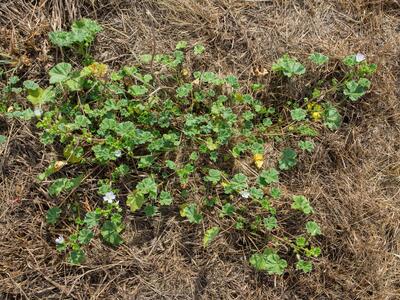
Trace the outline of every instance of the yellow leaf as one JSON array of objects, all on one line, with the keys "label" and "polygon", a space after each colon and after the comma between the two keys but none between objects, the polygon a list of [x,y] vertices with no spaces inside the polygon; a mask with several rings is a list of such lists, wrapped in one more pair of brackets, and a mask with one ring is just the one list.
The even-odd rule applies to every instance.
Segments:
[{"label": "yellow leaf", "polygon": [[311,117],[312,119],[317,122],[321,120],[322,116],[323,109],[321,105],[316,103],[317,102],[311,102],[307,104],[307,109],[309,113],[310,111]]},{"label": "yellow leaf", "polygon": [[96,62],[93,63],[87,67],[90,72],[96,77],[104,77],[106,74],[108,70],[108,66],[107,65]]},{"label": "yellow leaf", "polygon": [[68,163],[64,161],[56,161],[54,165],[54,169],[57,171],[58,171],[64,166]]},{"label": "yellow leaf", "polygon": [[309,102],[307,105],[307,111],[312,112],[315,104],[315,102]]},{"label": "yellow leaf", "polygon": [[185,77],[189,76],[189,70],[187,68],[183,68],[185,69],[182,69],[181,74]]},{"label": "yellow leaf", "polygon": [[255,164],[257,168],[261,169],[263,165],[264,159],[263,154],[254,154],[253,159]]},{"label": "yellow leaf", "polygon": [[261,169],[263,165],[263,161],[255,161],[255,164],[258,169]]},{"label": "yellow leaf", "polygon": [[315,111],[316,112],[312,112],[311,116],[314,121],[318,121],[321,120],[321,112]]},{"label": "yellow leaf", "polygon": [[254,154],[253,158],[255,162],[256,161],[260,161],[261,160],[262,161],[264,159],[263,154]]}]

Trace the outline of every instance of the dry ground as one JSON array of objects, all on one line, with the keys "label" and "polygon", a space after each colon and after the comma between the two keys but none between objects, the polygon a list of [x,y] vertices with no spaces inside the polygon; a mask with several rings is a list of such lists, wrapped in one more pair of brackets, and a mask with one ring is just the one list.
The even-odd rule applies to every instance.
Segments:
[{"label": "dry ground", "polygon": [[[0,52],[9,54],[18,65],[18,74],[25,77],[42,78],[49,67],[61,57],[49,48],[45,34],[81,16],[96,18],[106,29],[100,35],[95,47],[96,59],[115,66],[131,61],[140,53],[171,48],[179,40],[205,43],[208,50],[204,63],[220,72],[238,74],[243,81],[252,78],[255,68],[267,70],[276,58],[286,52],[303,59],[312,50],[320,51],[334,58],[360,51],[379,64],[379,71],[373,82],[373,92],[360,103],[348,109],[344,126],[337,132],[324,136],[312,158],[294,174],[285,179],[289,189],[309,195],[317,212],[324,234],[319,242],[324,254],[311,275],[287,274],[277,279],[255,273],[246,263],[245,252],[232,237],[221,238],[212,249],[205,251],[198,242],[201,233],[174,218],[149,221],[131,218],[124,236],[126,243],[116,250],[94,242],[87,264],[79,268],[67,266],[54,249],[53,234],[42,219],[50,200],[45,197],[33,178],[53,156],[40,144],[34,126],[18,121],[7,121],[0,116],[0,134],[8,135],[8,143],[0,149],[0,299],[344,299],[400,299],[400,102],[399,98],[400,46],[400,2],[396,0],[273,0],[269,1],[189,0],[41,0],[3,0],[0,4]],[[268,84],[268,73],[264,79]]]}]

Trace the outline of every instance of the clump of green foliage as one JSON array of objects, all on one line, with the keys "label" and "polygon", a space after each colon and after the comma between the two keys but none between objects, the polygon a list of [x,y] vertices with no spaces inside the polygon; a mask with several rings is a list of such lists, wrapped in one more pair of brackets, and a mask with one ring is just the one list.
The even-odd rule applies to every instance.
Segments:
[{"label": "clump of green foliage", "polygon": [[85,61],[89,61],[91,57],[88,52],[89,47],[93,43],[95,39],[97,34],[102,31],[102,28],[96,21],[89,19],[84,18],[74,22],[71,26],[71,31],[54,31],[49,34],[49,38],[52,44],[60,48],[70,48],[76,51],[84,57]]},{"label": "clump of green foliage", "polygon": [[[313,262],[322,252],[315,244],[315,238],[324,233],[313,217],[315,211],[310,201],[305,195],[291,195],[282,193],[281,175],[295,168],[301,155],[313,152],[317,137],[324,126],[330,130],[337,130],[341,124],[340,110],[347,101],[356,101],[368,92],[370,85],[368,78],[375,70],[377,66],[360,59],[358,54],[345,57],[342,65],[345,71],[328,81],[318,80],[315,87],[307,87],[309,97],[298,99],[282,99],[281,104],[273,106],[267,99],[258,96],[264,85],[256,82],[249,87],[241,85],[235,75],[223,76],[208,70],[189,70],[185,63],[188,56],[201,57],[206,49],[201,45],[190,46],[181,40],[173,52],[154,55],[146,54],[135,64],[110,72],[105,64],[95,62],[80,69],[67,62],[58,63],[49,72],[49,85],[43,86],[29,80],[20,85],[19,78],[11,77],[2,93],[3,105],[8,108],[6,116],[34,120],[41,131],[41,140],[45,145],[56,144],[63,148],[60,159],[51,163],[38,177],[54,199],[68,193],[78,193],[89,172],[98,165],[107,170],[98,181],[97,197],[100,201],[95,209],[87,210],[78,202],[65,207],[51,207],[46,214],[50,226],[73,221],[76,231],[66,238],[60,236],[56,241],[58,251],[68,253],[68,262],[81,265],[85,259],[85,250],[92,239],[100,237],[109,245],[117,246],[123,243],[124,217],[123,208],[127,207],[133,214],[144,214],[149,218],[162,214],[163,207],[171,206],[177,209],[182,219],[192,224],[200,224],[217,216],[224,225],[212,226],[204,231],[203,247],[209,247],[222,232],[232,229],[242,232],[248,232],[264,241],[263,250],[249,255],[249,262],[255,269],[272,274],[283,274],[288,267],[285,256],[296,255],[295,269],[305,272],[311,272]],[[90,19],[75,22],[70,32],[57,32],[50,34],[51,42],[61,47],[88,47],[102,27]],[[285,55],[274,63],[272,68],[278,79],[287,77],[289,86],[295,77],[306,75],[306,67],[295,58]],[[292,237],[284,229],[287,209],[296,215],[302,232]],[[249,157],[258,176],[250,176],[233,168],[232,160],[244,160]],[[328,56],[314,52],[309,58],[310,66],[316,73],[329,62]],[[64,167],[82,165],[82,173],[72,178],[59,175]],[[16,92],[24,95],[31,106],[27,108],[8,102]],[[276,160],[264,155],[268,143],[281,153]],[[198,192],[204,196],[204,202],[193,201],[189,194]],[[123,192],[124,182],[135,182]]]}]

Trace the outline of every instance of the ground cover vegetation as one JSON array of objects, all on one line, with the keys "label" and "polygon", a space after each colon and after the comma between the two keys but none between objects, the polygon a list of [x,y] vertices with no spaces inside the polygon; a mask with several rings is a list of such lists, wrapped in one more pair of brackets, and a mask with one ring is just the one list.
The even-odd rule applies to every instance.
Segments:
[{"label": "ground cover vegetation", "polygon": [[380,299],[400,299],[399,273],[400,225],[399,195],[400,161],[400,109],[399,100],[400,7],[398,1],[346,0],[319,1],[313,0],[232,1],[228,0],[51,0],[41,1],[5,0],[0,5],[0,265],[0,299],[13,299]]},{"label": "ground cover vegetation", "polygon": [[[124,217],[126,213],[143,214],[149,218],[162,214],[170,207],[192,226],[200,225],[204,218],[210,218],[215,226],[197,229],[204,231],[203,247],[208,247],[218,235],[233,228],[239,232],[248,231],[257,241],[252,253],[248,253],[250,266],[270,274],[282,275],[288,266],[289,257],[295,257],[294,269],[307,273],[312,271],[312,261],[321,255],[321,248],[313,245],[314,238],[322,233],[319,225],[312,217],[314,209],[305,195],[283,195],[279,179],[280,175],[291,170],[304,155],[313,152],[316,138],[321,130],[335,130],[340,127],[342,119],[340,112],[343,102],[357,101],[371,89],[370,77],[377,69],[376,64],[369,64],[362,53],[348,55],[342,59],[334,76],[327,77],[323,72],[330,58],[320,53],[311,53],[304,65],[295,58],[285,54],[272,65],[277,89],[286,89],[299,76],[311,71],[314,80],[313,84],[304,88],[301,99],[279,98],[269,102],[261,96],[265,85],[256,82],[243,87],[234,75],[223,76],[203,68],[190,71],[186,66],[187,57],[195,60],[207,50],[202,44],[190,45],[185,41],[178,41],[172,53],[142,54],[136,64],[123,66],[120,70],[109,70],[107,65],[93,60],[89,48],[102,28],[95,20],[81,19],[72,24],[70,31],[56,31],[49,34],[51,43],[65,51],[77,53],[82,60],[82,68],[73,65],[67,60],[56,64],[48,72],[48,85],[40,85],[32,80],[21,81],[17,76],[11,76],[2,91],[2,110],[6,117],[32,120],[41,132],[41,141],[44,145],[57,144],[60,159],[52,162],[37,178],[47,189],[49,196],[55,199],[61,194],[78,193],[85,185],[85,179],[101,166],[103,170],[97,177],[97,191],[99,201],[93,210],[86,210],[80,202],[68,201],[47,210],[47,223],[57,228],[71,225],[74,229],[69,236],[55,238],[57,250],[67,254],[67,261],[72,264],[85,263],[85,251],[90,251],[90,240],[99,237],[112,246],[123,244]],[[257,171],[247,175],[235,168],[232,162],[249,156]],[[289,209],[297,211],[294,231],[286,228],[287,213]],[[71,165],[79,165],[80,174],[73,178],[62,172]],[[268,144],[280,151],[279,157],[270,157],[264,153]],[[135,178],[136,183],[133,187],[122,185],[126,177]],[[26,103],[13,103],[15,93],[26,97]],[[200,203],[190,196],[196,193],[202,195]],[[222,226],[220,219],[228,219]]]}]

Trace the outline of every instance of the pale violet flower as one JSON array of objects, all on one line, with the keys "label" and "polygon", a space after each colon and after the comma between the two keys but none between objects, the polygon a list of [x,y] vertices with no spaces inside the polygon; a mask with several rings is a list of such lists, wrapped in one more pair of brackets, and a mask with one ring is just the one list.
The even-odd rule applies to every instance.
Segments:
[{"label": "pale violet flower", "polygon": [[365,55],[361,53],[357,53],[355,58],[356,60],[356,62],[361,62],[365,60]]},{"label": "pale violet flower", "polygon": [[121,158],[122,154],[121,150],[116,150],[114,153],[115,157],[119,158],[120,156]]},{"label": "pale violet flower", "polygon": [[111,204],[112,204],[116,197],[116,195],[111,191],[112,192],[108,192],[103,196],[103,200],[108,203]]},{"label": "pale violet flower", "polygon": [[36,117],[40,117],[43,113],[43,110],[41,108],[37,107],[34,109],[34,114]]},{"label": "pale violet flower", "polygon": [[59,237],[55,239],[56,244],[60,245],[58,244],[64,244],[65,240],[64,240],[63,236],[59,236]]},{"label": "pale violet flower", "polygon": [[250,195],[249,191],[245,190],[246,191],[241,191],[240,194],[243,198],[247,198],[246,199],[250,197]]}]

